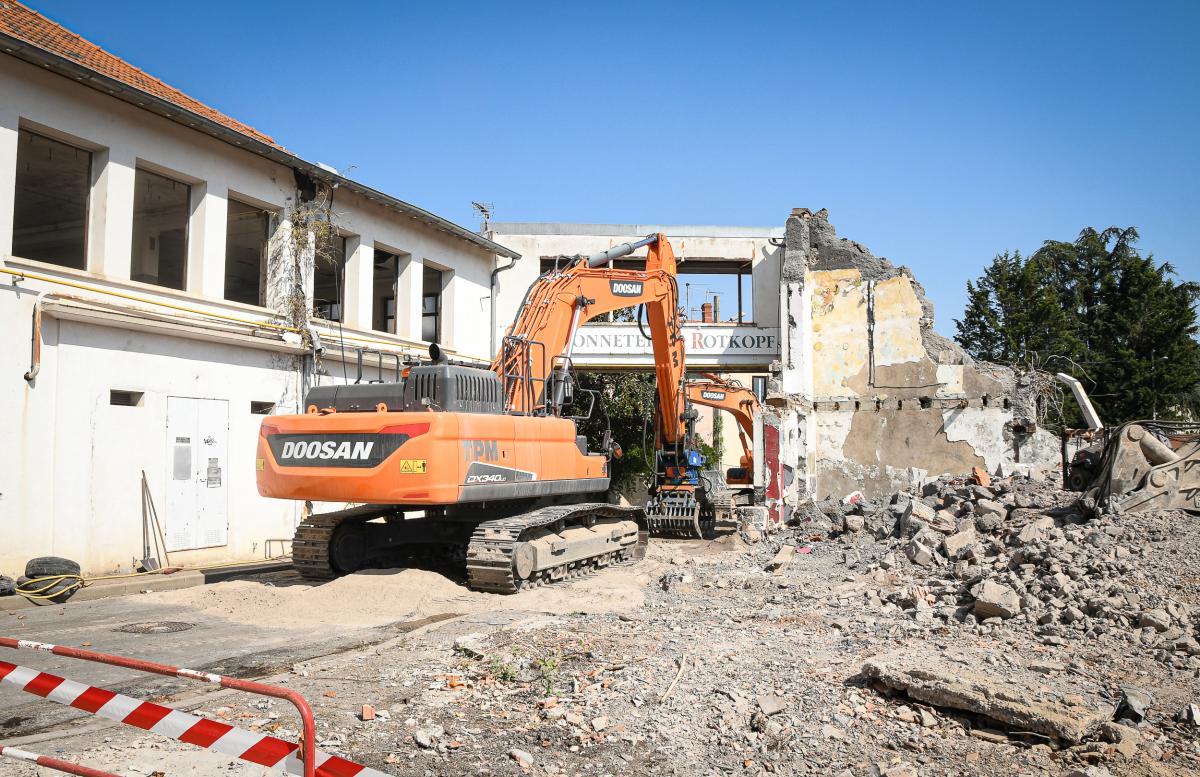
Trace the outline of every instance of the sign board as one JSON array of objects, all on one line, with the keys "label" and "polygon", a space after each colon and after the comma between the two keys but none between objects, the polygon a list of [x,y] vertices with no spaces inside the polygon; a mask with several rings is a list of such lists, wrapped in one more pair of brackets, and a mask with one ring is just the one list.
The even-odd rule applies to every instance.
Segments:
[{"label": "sign board", "polygon": [[[779,356],[779,328],[714,324],[688,324],[683,327],[687,365],[693,367],[764,369]],[[652,342],[642,335],[636,324],[593,323],[581,327],[575,336],[571,355],[576,368],[599,367],[653,368]]]}]

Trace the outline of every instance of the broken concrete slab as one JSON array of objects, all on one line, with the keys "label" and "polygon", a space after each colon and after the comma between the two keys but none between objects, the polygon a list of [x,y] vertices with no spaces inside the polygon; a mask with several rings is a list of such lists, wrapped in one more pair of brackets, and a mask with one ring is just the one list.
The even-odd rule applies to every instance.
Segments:
[{"label": "broken concrete slab", "polygon": [[932,566],[935,562],[935,554],[930,548],[918,540],[914,539],[908,545],[905,550],[906,557],[915,564],[922,566]]},{"label": "broken concrete slab", "polygon": [[978,541],[977,535],[973,528],[958,532],[952,535],[946,537],[943,541],[943,547],[948,559],[957,559],[965,550]]},{"label": "broken concrete slab", "polygon": [[910,698],[937,706],[978,714],[1014,730],[1035,732],[1064,743],[1077,743],[1113,716],[1114,707],[1101,696],[1099,689],[1074,676],[1064,677],[1051,686],[1041,674],[1018,668],[997,672],[987,661],[996,658],[994,652],[964,649],[933,653],[907,649],[893,651],[870,658],[863,665],[862,674],[891,688],[906,692]]},{"label": "broken concrete slab", "polygon": [[975,617],[980,620],[993,617],[999,617],[1005,619],[1013,617],[1021,611],[1020,597],[1013,589],[1005,585],[990,580],[986,580],[977,587],[975,594],[976,599],[973,610]]},{"label": "broken concrete slab", "polygon": [[783,569],[791,562],[796,552],[796,546],[785,543],[767,565],[767,570],[773,571],[777,574],[781,574]]},{"label": "broken concrete slab", "polygon": [[768,717],[779,713],[783,711],[787,708],[788,704],[787,700],[773,693],[761,696],[757,700],[758,705],[762,712]]}]

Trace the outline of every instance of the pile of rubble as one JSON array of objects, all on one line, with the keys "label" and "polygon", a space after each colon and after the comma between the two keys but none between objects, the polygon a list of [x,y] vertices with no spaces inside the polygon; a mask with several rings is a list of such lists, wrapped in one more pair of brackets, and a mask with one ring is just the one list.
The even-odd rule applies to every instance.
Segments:
[{"label": "pile of rubble", "polygon": [[944,477],[926,484],[917,493],[897,492],[885,504],[819,505],[831,516],[835,533],[871,532],[886,549],[870,570],[883,586],[892,585],[884,600],[912,613],[919,622],[954,621],[985,635],[1001,624],[1030,628],[1046,644],[1062,644],[1070,638],[1121,638],[1155,651],[1160,660],[1181,669],[1200,670],[1200,644],[1196,637],[1197,608],[1149,586],[1140,574],[1152,540],[1166,538],[1161,516],[1089,516],[1078,506],[1074,495],[1047,484],[1019,478],[1012,482],[980,483],[977,479]]}]

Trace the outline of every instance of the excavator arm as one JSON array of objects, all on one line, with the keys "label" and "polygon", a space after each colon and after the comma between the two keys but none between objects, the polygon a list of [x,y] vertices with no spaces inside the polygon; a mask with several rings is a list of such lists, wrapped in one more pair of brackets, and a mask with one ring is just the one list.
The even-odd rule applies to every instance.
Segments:
[{"label": "excavator arm", "polygon": [[[532,284],[492,366],[501,379],[508,409],[513,413],[558,415],[565,403],[569,384],[570,357],[579,327],[602,314],[644,304],[653,347],[658,399],[658,430],[661,444],[674,446],[682,443],[685,433],[683,382],[686,367],[676,280],[676,261],[671,245],[664,235],[656,234],[586,257],[580,257],[564,269],[543,274]],[[611,260],[630,254],[645,245],[649,249],[644,270],[609,267]]]}]

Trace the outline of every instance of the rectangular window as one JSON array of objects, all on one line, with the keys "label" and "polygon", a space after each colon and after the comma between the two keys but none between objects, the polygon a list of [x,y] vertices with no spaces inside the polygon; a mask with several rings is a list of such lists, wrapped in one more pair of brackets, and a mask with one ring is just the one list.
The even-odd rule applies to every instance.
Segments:
[{"label": "rectangular window", "polygon": [[268,245],[272,212],[230,199],[228,203],[224,292],[224,299],[262,307],[266,302],[265,297]]},{"label": "rectangular window", "polygon": [[138,407],[142,406],[143,402],[144,393],[138,391],[118,390],[114,389],[110,391],[110,404],[116,406],[123,406]]},{"label": "rectangular window", "polygon": [[191,186],[143,169],[137,169],[135,175],[131,276],[131,280],[182,290],[186,284],[187,237]]},{"label": "rectangular window", "polygon": [[401,260],[398,255],[376,248],[374,254],[373,299],[372,326],[374,330],[396,334],[396,322],[395,299],[399,265]]},{"label": "rectangular window", "polygon": [[18,133],[17,165],[13,222],[13,255],[79,269],[86,269],[86,238],[91,177],[92,154],[88,151],[21,129]]},{"label": "rectangular window", "polygon": [[313,316],[333,322],[342,320],[342,302],[344,298],[344,271],[346,260],[346,237],[334,236],[329,245],[316,259],[314,273]]},{"label": "rectangular window", "polygon": [[441,329],[440,325],[441,319],[442,272],[426,266],[423,270],[422,313],[422,340],[429,342],[440,342]]},{"label": "rectangular window", "polygon": [[276,406],[276,402],[262,401],[251,401],[250,406],[250,411],[252,414],[267,415],[271,414]]},{"label": "rectangular window", "polygon": [[750,324],[753,320],[753,280],[750,263],[741,264],[695,261],[686,269],[681,268],[677,276],[682,304],[688,321],[699,322],[705,321],[707,315],[713,323],[731,323]]}]

